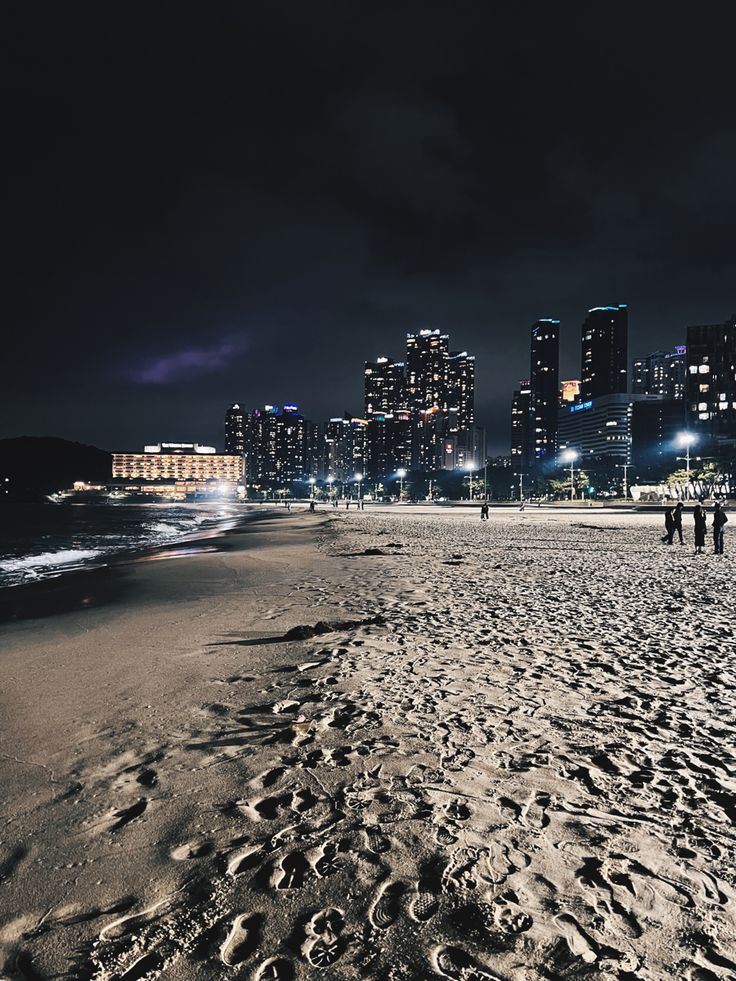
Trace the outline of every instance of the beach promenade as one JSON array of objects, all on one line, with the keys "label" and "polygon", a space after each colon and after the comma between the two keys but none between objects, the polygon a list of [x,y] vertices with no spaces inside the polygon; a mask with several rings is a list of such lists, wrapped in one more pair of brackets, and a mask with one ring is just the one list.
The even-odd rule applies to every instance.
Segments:
[{"label": "beach promenade", "polygon": [[433,979],[527,981],[608,977],[629,981],[727,981],[736,977],[736,656],[734,652],[736,542],[726,541],[726,556],[695,556],[688,517],[685,546],[661,546],[661,516],[601,511],[496,510],[481,524],[477,510],[392,507],[361,512],[277,513],[230,537],[225,550],[129,566],[106,604],[1,626],[0,978],[142,981],[149,979]]}]

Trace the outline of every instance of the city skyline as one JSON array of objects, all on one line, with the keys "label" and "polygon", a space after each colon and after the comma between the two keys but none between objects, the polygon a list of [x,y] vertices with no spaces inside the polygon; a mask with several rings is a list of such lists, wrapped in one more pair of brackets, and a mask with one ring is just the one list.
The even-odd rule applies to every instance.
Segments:
[{"label": "city skyline", "polygon": [[[361,364],[405,331],[437,328],[477,355],[479,370],[477,416],[498,451],[507,443],[507,405],[526,351],[528,325],[543,317],[578,326],[580,312],[611,297],[631,305],[631,356],[664,348],[690,324],[721,322],[733,312],[735,190],[733,184],[729,30],[671,16],[619,11],[602,33],[589,12],[576,17],[572,33],[551,8],[537,10],[531,24],[521,11],[468,7],[460,18],[441,5],[423,4],[357,18],[330,3],[280,16],[269,6],[250,13],[223,4],[214,25],[182,8],[173,31],[164,11],[149,11],[144,32],[134,16],[100,8],[80,31],[76,17],[50,7],[40,19],[14,8],[8,30],[15,43],[5,65],[11,108],[6,125],[10,178],[2,189],[11,254],[7,260],[2,435],[55,434],[103,446],[137,445],[150,437],[149,420],[165,435],[218,440],[221,404],[245,394],[253,405],[275,399],[303,404],[314,419],[359,409]],[[565,330],[559,355],[562,376],[577,377],[576,338]],[[548,50],[555,50],[555,71],[545,69]]]}]

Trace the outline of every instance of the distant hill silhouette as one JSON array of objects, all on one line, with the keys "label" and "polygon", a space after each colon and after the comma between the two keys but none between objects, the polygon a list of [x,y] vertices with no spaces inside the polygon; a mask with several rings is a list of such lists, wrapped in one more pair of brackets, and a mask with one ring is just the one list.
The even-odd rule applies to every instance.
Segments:
[{"label": "distant hill silhouette", "polygon": [[0,500],[32,500],[54,491],[71,487],[75,480],[108,481],[111,476],[111,454],[99,448],[55,437],[20,437],[0,440]]}]

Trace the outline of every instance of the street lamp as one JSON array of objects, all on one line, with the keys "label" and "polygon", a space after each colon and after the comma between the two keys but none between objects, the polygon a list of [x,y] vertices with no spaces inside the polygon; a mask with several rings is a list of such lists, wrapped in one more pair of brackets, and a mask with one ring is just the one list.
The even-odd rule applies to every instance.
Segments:
[{"label": "street lamp", "polygon": [[468,493],[469,495],[468,500],[472,502],[473,498],[473,472],[475,469],[475,463],[466,463],[465,468],[468,473],[468,482],[469,488]]},{"label": "street lamp", "polygon": [[403,500],[403,482],[407,472],[404,468],[397,469],[397,475],[399,479],[400,483],[400,492],[399,501]]},{"label": "street lamp", "polygon": [[363,479],[363,473],[355,473],[354,478],[358,485],[358,501],[362,500],[362,494],[361,483]]},{"label": "street lamp", "polygon": [[[678,441],[680,445],[685,447],[686,455],[685,454],[686,470],[685,496],[687,500],[689,495],[690,477],[690,447],[696,442],[697,438],[695,434],[688,432],[681,432],[678,437]],[[677,457],[678,460],[684,459],[681,457]]]},{"label": "street lamp", "polygon": [[562,454],[561,459],[570,463],[570,500],[574,500],[574,464],[579,455],[577,451],[573,449],[568,449]]},{"label": "street lamp", "polygon": [[308,480],[311,487],[310,495],[313,500],[314,499],[316,478],[313,476],[309,476]]},{"label": "street lamp", "polygon": [[524,499],[523,490],[523,478],[528,475],[524,473],[516,473],[515,471],[514,476],[519,476],[519,499],[522,503]]}]

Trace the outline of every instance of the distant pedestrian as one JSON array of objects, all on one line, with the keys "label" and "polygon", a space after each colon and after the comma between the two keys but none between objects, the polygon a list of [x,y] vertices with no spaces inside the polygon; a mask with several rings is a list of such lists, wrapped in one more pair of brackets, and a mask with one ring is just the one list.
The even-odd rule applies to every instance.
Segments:
[{"label": "distant pedestrian", "polygon": [[703,550],[705,546],[705,541],[707,522],[705,509],[699,504],[695,506],[693,514],[694,522],[695,554],[703,554]]},{"label": "distant pedestrian", "polygon": [[364,500],[361,499],[360,502],[359,506],[361,511],[364,510],[365,506]]},{"label": "distant pedestrian", "polygon": [[488,520],[489,516],[489,507],[487,503],[482,503],[480,511],[480,517],[482,521]]},{"label": "distant pedestrian", "polygon": [[309,511],[313,513],[315,512],[315,502],[313,499],[310,503],[309,507]]},{"label": "distant pedestrian", "polygon": [[346,500],[345,505],[346,510],[349,510],[350,501],[348,500]]},{"label": "distant pedestrian", "polygon": [[714,554],[724,554],[724,527],[728,520],[727,516],[724,511],[720,502],[716,502],[714,507],[713,524]]},{"label": "distant pedestrian", "polygon": [[526,503],[524,499],[522,499],[520,505],[519,509],[520,511],[524,511],[525,507],[525,503]]},{"label": "distant pedestrian", "polygon": [[684,543],[683,534],[682,520],[683,506],[681,502],[678,502],[674,509],[673,517],[674,519],[674,523],[673,538],[675,530],[678,533],[680,545]]},{"label": "distant pedestrian", "polygon": [[670,545],[672,544],[675,527],[675,521],[673,512],[673,508],[670,507],[665,510],[664,523],[665,521],[665,534],[662,538],[662,542]]}]

